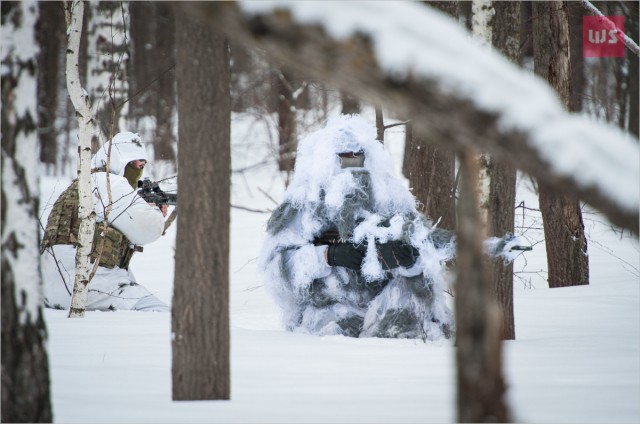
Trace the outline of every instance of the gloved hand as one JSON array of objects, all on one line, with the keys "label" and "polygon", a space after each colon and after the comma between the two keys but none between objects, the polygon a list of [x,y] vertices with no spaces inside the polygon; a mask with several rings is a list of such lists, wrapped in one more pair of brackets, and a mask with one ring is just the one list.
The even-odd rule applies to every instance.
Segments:
[{"label": "gloved hand", "polygon": [[347,243],[337,243],[328,245],[327,252],[327,263],[331,266],[340,266],[349,268],[360,271],[363,259],[366,253],[366,244],[360,244],[358,245],[346,242]]},{"label": "gloved hand", "polygon": [[413,266],[416,262],[420,252],[414,247],[401,241],[397,240],[396,241],[392,241],[382,244],[377,244],[377,248],[380,261],[384,270],[393,269],[399,267],[403,267],[407,268]]}]

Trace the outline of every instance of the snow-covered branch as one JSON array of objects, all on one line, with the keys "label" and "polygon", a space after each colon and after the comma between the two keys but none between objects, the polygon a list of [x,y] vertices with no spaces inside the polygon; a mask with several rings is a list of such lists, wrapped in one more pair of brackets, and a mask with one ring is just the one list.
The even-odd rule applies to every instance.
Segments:
[{"label": "snow-covered branch", "polygon": [[581,0],[581,4],[589,11],[594,15],[600,17],[603,21],[608,27],[610,29],[614,30],[621,40],[636,56],[640,56],[640,48],[635,42],[616,26],[616,24],[609,19],[601,12],[588,0]]},{"label": "snow-covered branch", "polygon": [[432,134],[429,138],[443,147],[459,150],[470,147],[508,161],[559,192],[582,199],[603,212],[614,224],[638,233],[638,212],[640,201],[638,158],[640,154],[637,140],[621,130],[583,115],[569,114],[551,87],[543,80],[516,66],[494,50],[483,48],[452,20],[416,2],[327,2],[263,1],[259,2],[202,2],[185,4],[184,8],[196,19],[205,19],[233,39],[265,50],[272,58],[311,79],[319,80],[374,104],[382,104],[400,118],[411,120],[418,134]]}]

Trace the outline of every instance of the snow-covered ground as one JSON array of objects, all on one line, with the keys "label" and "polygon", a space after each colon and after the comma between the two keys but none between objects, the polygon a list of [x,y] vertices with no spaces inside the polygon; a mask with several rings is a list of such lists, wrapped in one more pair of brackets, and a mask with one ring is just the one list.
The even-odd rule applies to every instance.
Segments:
[{"label": "snow-covered ground", "polygon": [[[231,401],[171,402],[171,360],[170,313],[114,312],[88,312],[84,319],[66,319],[66,311],[46,310],[54,421],[59,422],[242,422],[455,422],[455,349],[452,341],[424,342],[417,340],[355,339],[338,336],[319,337],[285,332],[281,327],[278,309],[267,294],[255,267],[268,214],[232,209],[230,273],[231,297]],[[516,422],[640,422],[640,249],[638,242],[611,229],[600,214],[584,214],[589,240],[591,285],[550,290],[544,281],[545,261],[544,242],[516,260],[515,303],[516,340],[504,342],[504,373],[508,386],[507,399]],[[139,282],[169,304],[172,298],[176,223],[165,236],[134,257],[131,266]],[[270,163],[233,176],[232,204],[259,210],[273,208],[283,192],[283,181]],[[269,149],[263,123],[246,116],[233,119],[233,169],[238,169],[262,162]],[[70,180],[47,178],[42,180],[42,208],[51,203]],[[388,130],[386,147],[393,154],[399,172],[403,146],[403,130]],[[515,222],[529,228],[524,235],[533,243],[543,240],[535,212],[525,210],[526,217]],[[517,203],[524,201],[529,209],[538,205],[527,178],[520,179]],[[628,189],[638,191],[638,181],[630,181]]]}]

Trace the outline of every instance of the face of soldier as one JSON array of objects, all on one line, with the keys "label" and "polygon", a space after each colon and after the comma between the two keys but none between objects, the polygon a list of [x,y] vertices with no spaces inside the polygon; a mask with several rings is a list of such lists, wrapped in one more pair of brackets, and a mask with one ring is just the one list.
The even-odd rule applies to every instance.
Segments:
[{"label": "face of soldier", "polygon": [[147,161],[144,160],[134,160],[129,162],[125,168],[124,176],[128,181],[132,188],[137,189],[138,185],[138,182],[142,176],[144,167]]},{"label": "face of soldier", "polygon": [[347,152],[339,153],[338,155],[340,159],[341,169],[353,168],[362,168],[364,165],[365,156],[364,151],[361,150],[356,152]]}]

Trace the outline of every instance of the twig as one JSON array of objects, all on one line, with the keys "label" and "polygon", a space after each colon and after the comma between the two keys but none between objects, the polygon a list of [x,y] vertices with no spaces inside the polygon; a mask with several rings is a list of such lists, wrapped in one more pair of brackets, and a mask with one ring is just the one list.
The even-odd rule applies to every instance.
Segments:
[{"label": "twig", "polygon": [[258,187],[258,190],[270,200],[275,204],[278,205],[278,202],[271,196],[265,191],[262,188]]},{"label": "twig", "polygon": [[386,125],[382,128],[384,128],[384,130],[398,126],[405,125],[410,122],[408,119],[407,121],[395,123],[393,124]]},{"label": "twig", "polygon": [[264,210],[252,209],[247,207],[235,205],[231,204],[231,207],[234,208],[251,212],[258,213],[270,213],[273,211],[268,210]]}]

